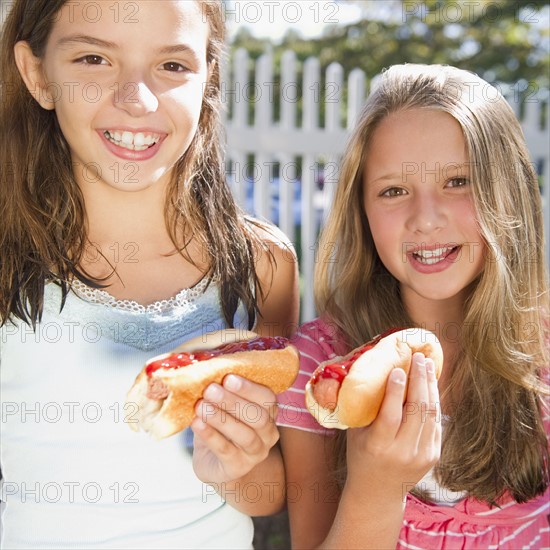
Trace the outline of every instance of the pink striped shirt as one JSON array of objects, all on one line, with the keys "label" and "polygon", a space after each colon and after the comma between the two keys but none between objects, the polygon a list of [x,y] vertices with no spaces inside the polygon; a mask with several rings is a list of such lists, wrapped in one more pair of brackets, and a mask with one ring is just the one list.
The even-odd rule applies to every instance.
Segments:
[{"label": "pink striped shirt", "polygon": [[[466,498],[451,506],[424,502],[412,495],[408,494],[403,524],[397,546],[397,550],[412,549],[422,550],[481,549],[515,550],[520,549],[550,549],[550,488],[545,494],[523,504],[518,504],[509,497],[501,502],[498,509],[472,498]],[[320,426],[306,408],[304,397],[304,386],[319,363],[346,353],[346,347],[335,326],[318,319],[302,326],[292,341],[301,353],[300,372],[292,388],[279,396],[279,406],[278,425],[328,435],[333,431]],[[545,426],[550,426],[550,419],[546,410]]]}]

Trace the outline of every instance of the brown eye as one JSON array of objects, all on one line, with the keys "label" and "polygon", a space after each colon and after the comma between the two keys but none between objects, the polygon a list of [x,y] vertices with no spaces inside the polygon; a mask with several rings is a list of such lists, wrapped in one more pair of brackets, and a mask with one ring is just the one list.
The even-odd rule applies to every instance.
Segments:
[{"label": "brown eye", "polygon": [[101,56],[97,55],[86,55],[76,60],[77,62],[89,65],[100,65],[106,63],[106,62]]},{"label": "brown eye", "polygon": [[461,178],[454,178],[450,180],[447,182],[447,186],[453,188],[458,188],[467,186],[470,183],[468,179],[463,177],[459,177]]},{"label": "brown eye", "polygon": [[163,69],[170,72],[183,72],[189,70],[181,64],[176,62],[167,62],[162,65]]}]

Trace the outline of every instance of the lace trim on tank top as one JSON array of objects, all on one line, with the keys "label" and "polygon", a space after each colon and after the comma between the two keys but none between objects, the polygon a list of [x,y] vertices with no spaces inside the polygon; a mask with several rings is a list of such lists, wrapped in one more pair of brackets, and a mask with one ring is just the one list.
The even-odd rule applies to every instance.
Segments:
[{"label": "lace trim on tank top", "polygon": [[75,280],[70,284],[75,293],[89,302],[96,304],[102,304],[121,311],[126,311],[136,313],[162,313],[177,307],[181,307],[196,301],[203,295],[209,283],[209,278],[203,278],[194,287],[183,289],[174,296],[170,298],[154,302],[146,306],[140,304],[135,301],[125,299],[121,300],[117,299],[104,290],[90,287],[79,280]]},{"label": "lace trim on tank top", "polygon": [[[156,350],[157,354],[170,350],[177,344],[204,333],[219,330],[227,326],[220,305],[218,283],[207,278],[202,280],[192,288],[184,289],[171,298],[161,300],[145,306],[131,300],[118,300],[104,290],[92,288],[79,281],[75,281],[62,309],[61,308],[61,288],[53,282],[45,286],[44,309],[52,315],[55,322],[64,326],[81,326],[80,332],[85,335],[86,341],[96,342],[103,338],[145,351]],[[241,303],[234,316],[234,326],[248,328],[248,317]]]},{"label": "lace trim on tank top", "polygon": [[185,341],[205,331],[219,330],[225,326],[219,304],[218,287],[213,283],[208,286],[209,279],[205,278],[191,288],[181,290],[173,297],[144,306],[132,300],[118,300],[105,290],[92,288],[80,281],[73,281],[71,294],[67,298],[63,310],[59,311],[61,294],[60,287],[48,284],[45,296],[45,308],[58,316],[61,322],[79,323],[88,340],[97,341],[102,337],[112,341],[146,351],[158,349],[165,345],[169,349],[174,346],[170,342]]}]

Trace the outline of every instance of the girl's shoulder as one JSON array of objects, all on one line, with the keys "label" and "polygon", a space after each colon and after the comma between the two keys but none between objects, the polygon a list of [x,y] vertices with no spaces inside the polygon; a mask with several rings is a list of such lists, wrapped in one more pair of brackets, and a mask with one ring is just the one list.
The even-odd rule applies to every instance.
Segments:
[{"label": "girl's shoulder", "polygon": [[257,333],[267,335],[277,334],[287,336],[291,335],[296,329],[299,316],[299,279],[297,255],[290,240],[278,227],[246,217],[247,229],[252,236],[253,257],[259,292],[258,297],[259,317],[254,329]]},{"label": "girl's shoulder", "polygon": [[289,261],[296,262],[297,258],[294,246],[292,242],[284,232],[278,227],[267,222],[258,220],[250,217],[245,218],[247,228],[255,237],[255,238],[262,245],[261,250],[254,250],[256,258],[261,260],[263,252],[267,252],[276,258],[281,255]]},{"label": "girl's shoulder", "polygon": [[293,244],[280,228],[271,224],[247,217],[246,220],[247,229],[253,236],[252,243],[255,267],[261,281],[271,278],[276,271],[278,277],[285,276],[292,276],[293,272],[297,271],[297,256]]}]

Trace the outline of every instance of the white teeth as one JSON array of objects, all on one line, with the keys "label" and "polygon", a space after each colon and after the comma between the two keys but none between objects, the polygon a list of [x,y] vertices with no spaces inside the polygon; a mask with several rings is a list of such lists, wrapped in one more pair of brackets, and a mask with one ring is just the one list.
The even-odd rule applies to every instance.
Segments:
[{"label": "white teeth", "polygon": [[126,145],[130,145],[133,143],[133,139],[134,137],[132,133],[127,131],[126,131],[122,133],[121,142]]},{"label": "white teeth", "polygon": [[447,247],[445,248],[439,248],[431,250],[422,250],[422,249],[416,252],[416,254],[421,256],[424,258],[430,258],[443,255],[444,254],[448,251],[452,249],[452,247]]},{"label": "white teeth", "polygon": [[134,137],[134,145],[137,146],[143,146],[145,143],[145,137],[143,133],[137,133]]},{"label": "white teeth", "polygon": [[107,139],[119,146],[130,150],[141,151],[145,150],[160,140],[160,135],[156,134],[146,134],[142,132],[134,133],[127,131],[118,131],[105,131],[104,134]]},{"label": "white teeth", "polygon": [[449,251],[453,250],[454,247],[445,247],[429,250],[421,249],[413,253],[416,259],[422,263],[427,265],[431,265],[439,262],[445,258]]}]

